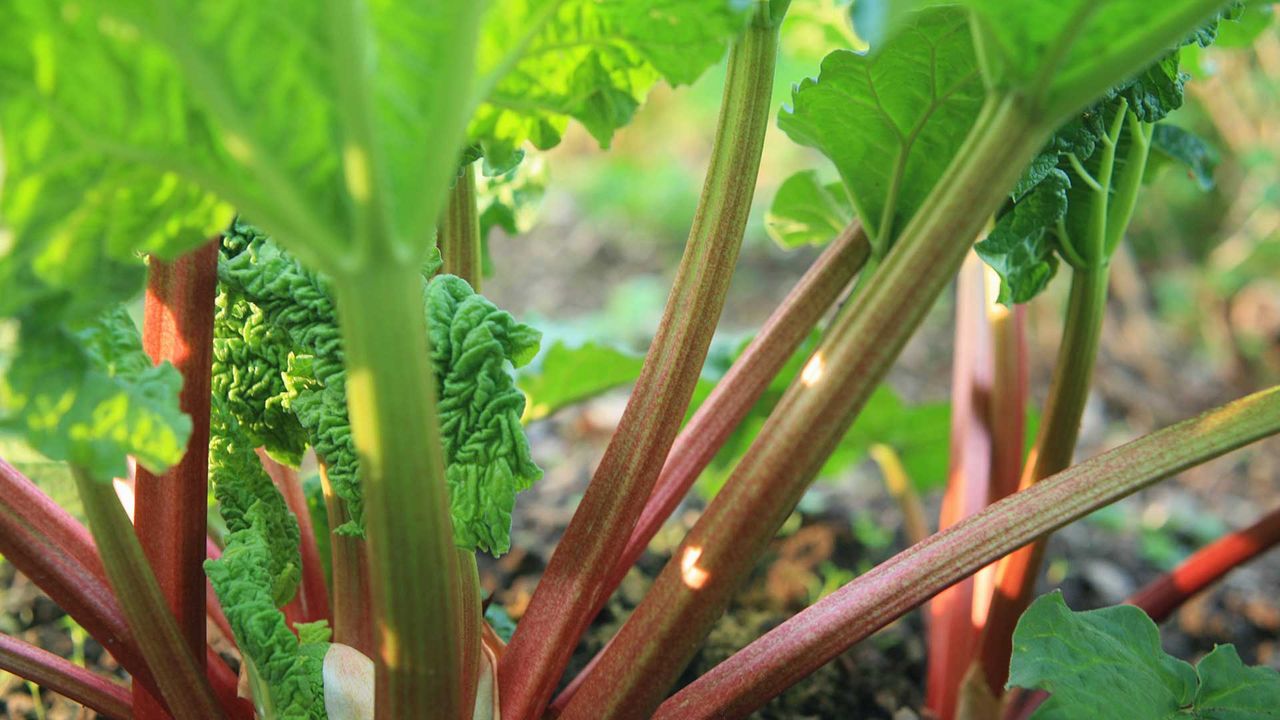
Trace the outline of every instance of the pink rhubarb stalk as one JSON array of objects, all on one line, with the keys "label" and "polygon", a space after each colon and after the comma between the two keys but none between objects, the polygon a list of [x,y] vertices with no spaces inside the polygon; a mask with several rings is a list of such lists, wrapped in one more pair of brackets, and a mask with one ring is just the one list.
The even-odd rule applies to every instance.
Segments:
[{"label": "pink rhubarb stalk", "polygon": [[1044,480],[1001,501],[891,558],[761,637],[662,704],[655,717],[664,720],[694,720],[744,717],[842,652],[941,591],[1015,549],[1157,481],[1280,431],[1280,386],[1238,400],[1126,444]]},{"label": "pink rhubarb stalk", "polygon": [[[957,283],[955,343],[953,366],[950,459],[947,485],[940,512],[939,529],[944,530],[987,507],[993,456],[993,436],[989,404],[994,376],[991,328],[988,317],[983,263],[971,252],[960,270]],[[954,718],[958,689],[972,659],[980,634],[973,622],[974,578],[966,578],[940,593],[928,605],[928,637],[927,706],[943,720]]]}]

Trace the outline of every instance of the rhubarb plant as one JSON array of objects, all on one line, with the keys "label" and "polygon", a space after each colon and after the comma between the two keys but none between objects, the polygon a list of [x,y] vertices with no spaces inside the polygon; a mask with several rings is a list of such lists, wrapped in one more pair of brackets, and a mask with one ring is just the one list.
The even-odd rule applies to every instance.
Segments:
[{"label": "rhubarb plant", "polygon": [[[0,666],[43,681],[105,713],[143,718],[595,718],[744,716],[837,653],[956,582],[1031,543],[1031,560],[1007,575],[1026,601],[1039,537],[1145,485],[1280,430],[1280,394],[1268,389],[1069,468],[1105,303],[1106,269],[1154,165],[1174,159],[1207,183],[1212,152],[1163,118],[1183,102],[1182,47],[1206,45],[1238,6],[1215,0],[996,3],[989,0],[857,2],[853,30],[841,1],[795,0],[797,23],[833,23],[821,35],[843,44],[794,87],[776,122],[788,137],[829,157],[839,183],[808,170],[782,182],[767,224],[784,245],[827,247],[714,385],[701,376],[750,217],[773,101],[779,39],[792,9],[789,0],[495,0],[485,3],[91,1],[15,4],[0,28],[0,308],[17,346],[0,368],[0,425],[72,469],[88,529],[0,462],[0,550],[95,634],[132,675],[133,692],[21,644],[0,643]],[[978,251],[999,274],[1002,302],[1032,301],[1065,262],[1074,282],[1062,351],[1025,489],[944,529],[844,587],[672,696],[677,678],[810,483],[830,465],[872,446],[928,444],[938,407],[907,411],[880,381],[978,239]],[[644,359],[621,356],[599,343],[539,351],[542,335],[481,295],[489,231],[521,232],[545,181],[535,151],[553,148],[575,121],[605,150],[657,83],[690,84],[723,59],[725,85],[701,196],[661,322]],[[491,627],[480,598],[476,554],[508,552],[515,495],[542,476],[523,426],[582,398],[635,381],[622,419],[514,634]],[[562,687],[563,673],[584,631],[679,500],[721,453],[724,483],[632,617],[593,663]],[[1051,643],[1019,650],[1018,682],[1056,692],[1041,714],[1086,703],[1063,689],[1094,681],[1045,664],[1064,650]],[[1175,693],[1182,706],[1260,676],[1222,652],[1201,661],[1202,677]],[[332,565],[327,584],[299,475],[314,459],[320,475]],[[983,639],[998,659],[1021,606],[995,608]],[[206,625],[236,646],[240,676],[204,643]],[[131,520],[114,483],[132,470],[138,502]],[[126,309],[147,282],[142,328]],[[914,475],[942,473],[912,457]],[[1034,629],[1047,600],[1023,618]]]}]

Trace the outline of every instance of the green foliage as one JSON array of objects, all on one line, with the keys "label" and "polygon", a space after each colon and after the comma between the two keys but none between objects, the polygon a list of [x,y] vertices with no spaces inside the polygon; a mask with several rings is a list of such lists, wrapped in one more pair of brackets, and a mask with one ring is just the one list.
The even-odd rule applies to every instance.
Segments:
[{"label": "green foliage", "polygon": [[1052,720],[1085,717],[1166,720],[1193,718],[1204,720],[1243,720],[1280,716],[1280,674],[1266,667],[1245,667],[1232,645],[1219,645],[1194,667],[1163,652],[1157,627],[1140,609],[1125,605],[1085,612],[1071,612],[1058,592],[1038,598],[1024,614],[1016,627],[1009,686],[1045,690],[1052,694],[1031,717],[1035,720]]},{"label": "green foliage", "polygon": [[792,107],[779,114],[779,125],[795,142],[819,149],[833,161],[849,191],[854,206],[878,253],[885,252],[944,172],[976,118],[985,96],[964,11],[953,8],[936,8],[911,16],[903,30],[871,56],[840,49],[825,57],[818,79],[805,79],[793,89]]},{"label": "green foliage", "polygon": [[563,342],[554,342],[537,362],[519,375],[519,386],[529,399],[524,420],[529,422],[545,418],[565,407],[582,402],[612,389],[632,383],[637,379],[643,366],[643,358],[606,345],[592,342],[571,346]]},{"label": "green foliage", "polygon": [[251,522],[259,524],[253,528],[261,537],[268,553],[267,564],[268,574],[271,579],[271,596],[276,607],[282,606],[290,601],[294,595],[301,577],[301,562],[299,552],[300,533],[298,523],[261,463],[248,436],[216,394],[212,405],[209,469],[210,478],[221,516],[231,534],[251,528]]},{"label": "green foliage", "polygon": [[142,349],[138,330],[124,309],[114,308],[100,314],[95,320],[71,329],[55,324],[23,321],[17,350],[0,385],[0,429],[21,433],[33,447],[51,459],[79,465],[93,477],[104,480],[128,475],[125,457],[132,454],[147,469],[160,473],[183,456],[191,426],[190,420],[177,409],[181,377],[171,365],[153,366]]},{"label": "green foliage", "polygon": [[777,244],[785,249],[811,245],[824,245],[838,235],[854,216],[854,210],[844,186],[840,183],[822,183],[815,171],[809,170],[793,174],[780,185],[765,220],[767,231]]},{"label": "green foliage", "polygon": [[493,265],[490,250],[490,235],[493,228],[500,228],[509,235],[516,236],[527,232],[533,227],[547,185],[548,175],[545,163],[540,155],[531,157],[527,156],[512,170],[492,176],[477,174],[477,209],[479,214],[482,248],[483,273],[486,278],[493,274]]},{"label": "green foliage", "polygon": [[1184,128],[1167,123],[1163,123],[1155,126],[1152,138],[1152,156],[1148,172],[1153,175],[1159,167],[1172,164],[1182,166],[1189,177],[1195,181],[1201,190],[1211,190],[1214,184],[1213,173],[1219,159],[1217,152],[1199,137]]},{"label": "green foliage", "polygon": [[501,554],[509,550],[511,517],[516,493],[527,488],[543,474],[533,460],[520,422],[526,402],[507,368],[525,365],[537,353],[541,333],[518,322],[476,292],[461,278],[445,275],[433,278],[427,285],[425,301],[433,360],[438,382],[438,410],[445,456],[455,540],[459,547]]},{"label": "green foliage", "polygon": [[[480,11],[470,3],[413,3],[329,4],[297,1],[267,5],[243,0],[191,5],[131,0],[89,0],[73,5],[28,2],[12,8],[0,33],[0,93],[7,155],[21,156],[24,143],[33,146],[29,158],[10,167],[11,181],[31,182],[32,193],[19,193],[23,221],[11,219],[24,245],[40,243],[39,224],[26,218],[63,218],[55,238],[86,252],[95,242],[76,238],[120,238],[126,251],[140,249],[147,238],[161,235],[165,252],[176,252],[208,237],[230,218],[229,205],[255,216],[309,263],[336,267],[339,254],[392,247],[415,256],[427,250],[437,207],[421,198],[441,197],[454,159],[442,146],[459,145],[470,106],[466,101],[467,62]],[[382,231],[375,237],[369,217],[379,217]],[[44,171],[58,174],[41,184]],[[75,253],[89,262],[94,253]]]},{"label": "green foliage", "polygon": [[[239,220],[225,237],[219,272],[226,307],[236,308],[246,324],[219,331],[227,337],[214,386],[230,399],[228,406],[254,439],[283,457],[295,457],[303,444],[310,444],[322,458],[336,493],[347,503],[354,520],[334,530],[344,534],[361,534],[362,490],[346,405],[346,371],[329,283],[319,274],[308,271],[264,234]],[[459,547],[501,554],[509,548],[510,515],[516,494],[541,477],[520,424],[525,402],[508,369],[527,363],[536,354],[541,334],[504,313],[456,276],[437,276],[424,283],[424,311],[427,317],[439,398],[437,407],[444,447],[455,538]],[[438,270],[438,262],[424,267],[424,279]]]},{"label": "green foliage", "polygon": [[606,3],[589,0],[497,0],[486,16],[477,65],[488,91],[468,130],[494,168],[506,170],[519,161],[521,145],[527,142],[542,150],[558,144],[570,118],[580,121],[603,147],[608,147],[614,131],[628,122],[653,85],[662,78],[673,85],[690,83],[724,56],[728,40],[742,28],[750,3],[743,0],[671,0],[656,5],[648,0],[616,0]]},{"label": "green foliage", "polygon": [[279,610],[274,590],[278,582],[271,572],[273,552],[267,528],[272,526],[269,511],[260,500],[249,507],[244,517],[245,525],[232,533],[220,559],[206,561],[205,570],[220,600],[247,666],[255,704],[263,717],[297,720],[322,720],[326,719],[322,669],[324,656],[328,648],[327,632],[313,624],[298,626],[299,636],[289,630],[284,614]]},{"label": "green foliage", "polygon": [[1055,168],[1035,185],[1034,189],[1008,213],[1001,217],[988,237],[976,245],[975,249],[980,258],[996,271],[1001,280],[998,302],[1007,305],[1026,302],[1039,293],[1054,276],[1057,266],[1053,243],[1049,236],[1050,230],[1064,214],[1067,208],[1067,192],[1071,182],[1064,172]]}]

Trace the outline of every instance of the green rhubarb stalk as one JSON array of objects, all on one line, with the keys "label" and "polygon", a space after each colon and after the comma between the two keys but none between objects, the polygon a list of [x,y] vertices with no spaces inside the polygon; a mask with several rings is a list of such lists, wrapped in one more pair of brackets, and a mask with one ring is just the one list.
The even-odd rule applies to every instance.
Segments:
[{"label": "green rhubarb stalk", "polygon": [[[1024,474],[1022,486],[1026,487],[1067,468],[1071,464],[1092,379],[1106,310],[1110,257],[1129,222],[1147,164],[1152,125],[1139,122],[1123,101],[1102,143],[1098,174],[1094,176],[1077,163],[1076,171],[1082,181],[1092,189],[1086,238],[1074,239],[1061,234],[1060,240],[1082,264],[1073,268],[1071,287],[1059,352],[1038,438]],[[1001,560],[996,569],[996,583],[984,632],[980,656],[989,689],[996,698],[1002,695],[1012,649],[1012,633],[1019,617],[1032,601],[1047,539],[1042,538]],[[1128,150],[1122,173],[1115,177],[1115,160],[1122,130],[1127,121],[1130,129]]]},{"label": "green rhubarb stalk", "polygon": [[793,508],[938,295],[954,275],[970,245],[956,239],[976,237],[987,217],[996,210],[1022,169],[1049,136],[1047,125],[1024,99],[1017,95],[989,99],[955,160],[862,290],[837,318],[812,358],[816,372],[806,372],[790,387],[722,491],[699,520],[642,603],[610,645],[561,715],[562,719],[641,717],[652,713],[687,664],[768,541]]},{"label": "green rhubarb stalk", "polygon": [[779,25],[787,2],[757,0],[753,20],[731,49],[717,132],[702,193],[682,260],[660,324],[622,420],[499,666],[502,714],[514,718],[539,717],[549,701],[578,640],[610,586],[609,573],[637,523],[682,422],[724,303],[736,262],[755,189],[764,137],[768,128]]},{"label": "green rhubarb stalk", "polygon": [[436,393],[423,312],[422,276],[415,265],[381,266],[366,273],[334,280],[347,369],[346,385],[350,420],[363,482],[374,617],[377,707],[378,718],[426,717],[461,718],[465,696],[462,662],[480,638],[464,636],[466,609],[476,603],[465,596],[478,592],[475,584],[464,579],[454,544],[443,453],[436,413]]},{"label": "green rhubarb stalk", "polygon": [[72,470],[86,516],[108,578],[166,705],[177,720],[211,720],[224,716],[200,664],[192,653],[151,569],[131,522],[110,481],[92,477],[81,468],[73,466]]},{"label": "green rhubarb stalk", "polygon": [[443,261],[443,272],[461,277],[469,283],[476,292],[481,292],[482,268],[482,255],[479,214],[477,209],[476,182],[476,162],[470,162],[464,166],[451,191],[439,232],[439,246]]}]

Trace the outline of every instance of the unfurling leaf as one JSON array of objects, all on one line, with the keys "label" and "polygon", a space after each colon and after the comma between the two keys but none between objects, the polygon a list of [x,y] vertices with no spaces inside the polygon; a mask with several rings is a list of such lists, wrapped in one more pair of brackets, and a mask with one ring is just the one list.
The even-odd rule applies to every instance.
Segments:
[{"label": "unfurling leaf", "polygon": [[[361,534],[362,491],[346,405],[346,378],[341,341],[328,282],[319,274],[308,271],[269,238],[239,220],[225,237],[219,271],[227,308],[243,303],[244,325],[222,331],[228,338],[215,387],[227,387],[228,405],[247,428],[252,428],[254,442],[267,442],[268,449],[284,455],[297,450],[299,427],[324,464],[335,491],[347,504],[354,520],[334,530],[344,534]],[[525,401],[511,374],[512,368],[526,364],[537,351],[540,335],[476,293],[461,278],[445,275],[431,277],[439,264],[424,266],[424,306],[431,342],[455,542],[461,548],[501,554],[509,548],[510,515],[516,494],[541,476],[520,423]],[[251,402],[266,402],[255,412],[244,407]]]},{"label": "unfurling leaf", "polygon": [[1183,718],[1205,720],[1241,720],[1280,717],[1280,673],[1264,667],[1245,667],[1231,645],[1218,646],[1194,667],[1163,652],[1156,624],[1140,609],[1126,605],[1075,613],[1066,606],[1059,591],[1037,599],[1021,618],[1015,630],[1009,686],[1045,690],[1051,695],[1032,716],[1032,720],[1073,720],[1080,717],[1121,718],[1128,720],[1173,720]]}]

